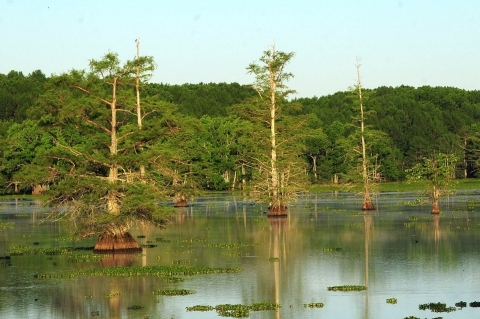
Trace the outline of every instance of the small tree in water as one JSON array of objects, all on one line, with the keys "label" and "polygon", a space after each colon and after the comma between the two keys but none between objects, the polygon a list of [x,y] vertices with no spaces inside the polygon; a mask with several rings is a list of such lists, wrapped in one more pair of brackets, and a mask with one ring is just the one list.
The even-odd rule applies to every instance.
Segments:
[{"label": "small tree in water", "polygon": [[411,169],[407,171],[410,180],[425,180],[429,182],[430,186],[427,191],[432,201],[432,214],[437,214],[440,212],[439,199],[448,189],[451,181],[455,176],[455,166],[458,160],[459,159],[452,154],[437,153],[431,158],[423,158],[423,162],[416,165]]},{"label": "small tree in water", "polygon": [[357,74],[358,77],[357,84],[360,107],[360,116],[361,141],[362,161],[362,171],[363,189],[363,193],[364,201],[362,207],[363,210],[373,210],[375,209],[370,195],[370,191],[368,169],[368,162],[366,154],[365,131],[364,110],[362,92],[360,72],[360,66],[357,58],[356,62]]},{"label": "small tree in water", "polygon": [[[288,103],[286,99],[288,95],[296,92],[286,87],[286,82],[294,76],[290,73],[285,72],[285,68],[295,54],[276,51],[274,44],[261,56],[258,63],[252,63],[247,67],[247,71],[255,76],[253,87],[258,92],[258,98],[248,105],[242,105],[238,110],[256,123],[258,129],[256,142],[258,150],[253,165],[257,166],[259,174],[265,178],[263,182],[257,183],[256,189],[269,194],[264,198],[269,204],[268,216],[286,216],[287,201],[292,198],[292,190],[289,186],[298,166],[293,163],[294,159],[288,155],[293,152],[286,151],[288,147],[295,147],[292,133],[299,129],[305,121],[298,118],[294,119],[287,116],[281,116],[282,107],[297,107],[292,103]],[[281,140],[277,139],[279,130],[283,130],[281,136]],[[264,138],[268,143],[263,144]],[[268,157],[265,151],[268,150]]]}]

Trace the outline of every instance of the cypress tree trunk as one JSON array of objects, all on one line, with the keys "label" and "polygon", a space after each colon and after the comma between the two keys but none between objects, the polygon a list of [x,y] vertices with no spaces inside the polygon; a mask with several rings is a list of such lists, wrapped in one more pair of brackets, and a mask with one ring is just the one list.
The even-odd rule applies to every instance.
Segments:
[{"label": "cypress tree trunk", "polygon": [[365,137],[364,118],[364,114],[362,96],[361,85],[360,70],[360,66],[358,63],[358,57],[356,65],[357,69],[358,81],[358,91],[360,103],[361,119],[360,118],[361,126],[361,136],[362,158],[362,169],[363,187],[363,191],[364,201],[362,207],[363,210],[373,210],[375,209],[370,196],[369,182],[367,166],[366,149]]},{"label": "cypress tree trunk", "polygon": [[[276,101],[275,97],[276,93],[276,80],[275,82],[276,74],[275,70],[272,66],[272,61],[269,61],[268,68],[269,66],[270,90],[270,125],[271,157],[271,202],[269,207],[268,216],[286,216],[286,206],[282,201],[280,197],[279,190],[279,183],[277,165],[277,156],[276,133],[275,127],[276,111]],[[272,51],[272,57],[275,56],[275,46],[273,46]]]},{"label": "cypress tree trunk", "polygon": [[439,214],[440,212],[439,200],[440,196],[440,191],[436,185],[433,186],[432,203],[433,205],[431,213],[434,214]]},{"label": "cypress tree trunk", "polygon": [[94,248],[94,253],[97,253],[104,252],[102,253],[113,252],[117,253],[124,252],[132,253],[137,252],[142,252],[142,249],[138,243],[128,231],[124,231],[117,234],[107,233],[99,235],[97,242]]},{"label": "cypress tree trunk", "polygon": [[[109,231],[99,235],[97,242],[94,248],[94,252],[140,252],[143,250],[138,243],[128,231],[127,227],[119,227],[115,225],[111,225]],[[110,103],[111,113],[111,126],[110,135],[111,141],[110,150],[110,154],[115,155],[118,153],[117,122],[116,90],[117,82],[117,78],[114,78],[112,86],[112,102]],[[107,195],[107,213],[119,216],[121,206],[120,199],[115,191],[110,191]],[[117,164],[112,164],[109,169],[108,181],[112,184],[117,184],[119,179],[118,168]]]},{"label": "cypress tree trunk", "polygon": [[189,206],[185,196],[184,194],[180,192],[181,193],[177,194],[177,199],[175,203],[174,202],[174,207],[187,207]]}]

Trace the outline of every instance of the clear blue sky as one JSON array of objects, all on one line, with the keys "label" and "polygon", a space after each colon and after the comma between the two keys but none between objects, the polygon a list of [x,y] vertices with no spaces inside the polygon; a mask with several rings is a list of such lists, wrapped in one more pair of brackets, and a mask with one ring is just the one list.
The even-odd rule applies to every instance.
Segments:
[{"label": "clear blue sky", "polygon": [[228,0],[152,0],[118,1],[102,0],[0,0],[0,73],[7,73],[11,70],[22,71],[26,75],[39,68],[47,75],[64,73],[72,69],[86,69],[90,59],[97,59],[109,51],[117,52],[123,61],[134,58],[136,53],[135,38],[141,37],[141,54],[153,56],[158,66],[151,81],[171,84],[221,82],[253,83],[253,78],[244,71],[249,63],[258,60],[264,50],[275,41],[277,50],[296,53],[295,57],[287,69],[295,75],[288,86],[298,92],[296,97],[320,96],[346,90],[356,82],[355,56],[360,59],[363,87],[411,85],[450,86],[471,90],[480,88],[480,3],[476,0],[320,0],[273,1],[253,0],[234,1]]}]

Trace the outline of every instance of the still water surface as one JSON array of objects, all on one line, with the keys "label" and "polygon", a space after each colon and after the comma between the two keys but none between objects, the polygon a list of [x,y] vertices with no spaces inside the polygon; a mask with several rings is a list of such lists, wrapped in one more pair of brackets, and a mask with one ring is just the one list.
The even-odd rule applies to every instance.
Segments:
[{"label": "still water surface", "polygon": [[[6,258],[13,246],[24,245],[34,248],[67,247],[88,247],[94,245],[94,239],[73,243],[66,239],[67,225],[61,222],[39,223],[45,212],[36,202],[22,201],[3,202],[0,212],[0,223],[14,227],[0,228],[0,318],[220,318],[216,312],[188,312],[185,308],[200,305],[240,304],[249,305],[259,302],[275,302],[281,305],[280,311],[250,312],[250,318],[403,318],[411,316],[422,318],[480,318],[480,308],[468,307],[448,313],[437,313],[417,309],[420,304],[441,302],[451,306],[460,301],[480,301],[480,211],[480,193],[459,192],[441,202],[442,214],[432,217],[430,207],[408,205],[419,196],[415,193],[380,193],[376,199],[376,211],[363,215],[361,209],[361,198],[350,193],[322,194],[304,196],[290,206],[288,218],[277,220],[267,219],[264,207],[243,201],[241,196],[223,195],[197,198],[192,207],[179,209],[167,229],[134,228],[132,234],[140,243],[156,246],[145,250],[141,256],[112,255],[99,262],[72,262],[69,255],[31,254]],[[35,275],[46,273],[63,273],[76,269],[121,266],[180,265],[241,268],[241,273],[213,274],[192,276],[179,283],[169,283],[159,277],[77,277],[66,279],[36,279]],[[160,289],[194,289],[195,294],[184,296],[159,296],[151,293]],[[357,292],[328,292],[327,287],[341,285],[365,285],[369,290]],[[305,304],[322,302],[324,308],[308,308]],[[387,298],[397,298],[397,304],[387,304]],[[135,305],[143,306],[140,310],[126,309]],[[91,251],[77,251],[72,254],[91,254]],[[114,297],[104,298],[111,293]]]}]

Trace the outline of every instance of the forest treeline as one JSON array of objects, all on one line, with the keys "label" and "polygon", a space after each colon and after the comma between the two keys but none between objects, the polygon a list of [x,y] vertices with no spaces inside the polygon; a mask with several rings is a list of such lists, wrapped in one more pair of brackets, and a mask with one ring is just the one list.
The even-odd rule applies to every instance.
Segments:
[{"label": "forest treeline", "polygon": [[[151,170],[158,170],[158,182],[173,188],[188,185],[192,188],[213,190],[238,189],[247,184],[257,168],[248,164],[265,145],[255,133],[259,131],[241,113],[258,93],[251,86],[235,83],[205,83],[177,85],[146,83],[141,87],[141,98],[155,109],[145,125],[146,131],[141,139],[156,142],[140,146],[157,155],[150,158]],[[479,177],[480,126],[476,123],[480,117],[480,91],[471,91],[450,87],[419,87],[401,86],[364,89],[363,103],[366,110],[367,148],[370,164],[370,178],[377,181],[400,181],[406,179],[406,171],[424,159],[438,153],[453,154],[459,159],[455,173],[456,178]],[[59,176],[52,167],[58,164],[59,155],[52,156],[49,150],[58,146],[57,140],[61,135],[66,146],[71,142],[88,145],[89,136],[75,132],[75,123],[52,136],[52,129],[70,120],[58,111],[63,107],[61,98],[56,100],[54,87],[58,87],[58,77],[48,77],[39,70],[27,75],[14,71],[0,75],[0,133],[4,142],[0,145],[1,161],[0,183],[5,193],[12,193],[16,186],[20,192],[31,192],[36,186],[54,183]],[[326,96],[291,99],[279,120],[289,127],[298,119],[306,120],[305,128],[288,139],[296,141],[289,151],[303,163],[303,178],[306,183],[343,183],[359,180],[355,173],[358,167],[358,120],[359,100],[354,89]],[[70,98],[80,105],[85,97],[80,94],[71,94]],[[134,152],[141,144],[133,144],[132,148],[126,148],[123,152]],[[278,134],[285,136],[289,134],[285,129]]]}]

